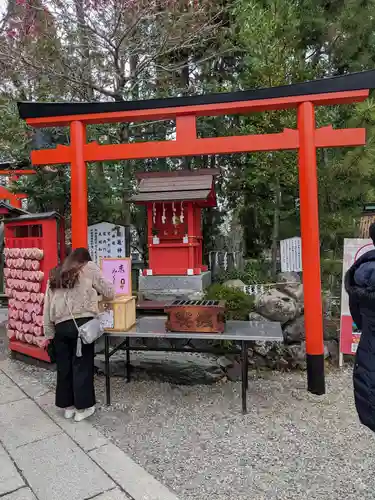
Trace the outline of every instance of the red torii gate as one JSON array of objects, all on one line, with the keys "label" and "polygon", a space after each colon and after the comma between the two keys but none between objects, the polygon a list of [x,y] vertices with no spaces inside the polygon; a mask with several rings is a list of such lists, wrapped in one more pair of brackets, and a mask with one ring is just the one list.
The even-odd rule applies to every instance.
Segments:
[{"label": "red torii gate", "polygon": [[[32,165],[71,163],[71,187],[72,241],[73,247],[87,246],[87,162],[115,160],[186,156],[279,150],[298,150],[304,295],[308,391],[320,395],[325,393],[323,326],[321,292],[317,173],[316,162],[316,148],[329,147],[357,146],[365,144],[365,129],[351,129],[335,130],[331,127],[315,128],[315,107],[324,105],[349,104],[365,100],[369,94],[369,89],[375,88],[375,70],[354,74],[274,88],[218,94],[142,101],[99,103],[18,103],[20,116],[32,127],[70,126],[70,146],[58,146],[54,149],[32,151]],[[208,138],[197,138],[196,119],[201,116],[215,116],[286,109],[297,108],[297,130],[287,129],[279,133],[271,134]],[[100,145],[95,142],[86,143],[86,125],[116,122],[138,122],[149,120],[176,120],[176,140],[109,145]]]},{"label": "red torii gate", "polygon": [[[16,208],[22,208],[22,199],[27,198],[27,195],[23,193],[13,193],[3,186],[0,186],[0,199],[9,200],[10,205]],[[0,176],[6,176],[10,177],[11,182],[16,182],[21,175],[32,175],[37,172],[33,170],[21,169],[12,169],[8,169],[0,170]],[[0,168],[3,164],[0,164]],[[8,163],[4,165],[9,165]]]}]

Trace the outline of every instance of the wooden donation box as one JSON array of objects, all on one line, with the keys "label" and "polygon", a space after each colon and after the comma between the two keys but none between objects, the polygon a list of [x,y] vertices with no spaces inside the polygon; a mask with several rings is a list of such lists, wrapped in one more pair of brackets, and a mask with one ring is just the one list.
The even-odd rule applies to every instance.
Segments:
[{"label": "wooden donation box", "polygon": [[136,323],[136,310],[135,297],[132,296],[131,271],[131,258],[104,258],[100,260],[102,272],[106,279],[112,282],[115,288],[116,296],[114,300],[110,301],[103,300],[99,305],[99,309],[101,314],[101,322],[106,331],[120,332],[129,330]]},{"label": "wooden donation box", "polygon": [[50,361],[46,349],[48,341],[44,335],[43,326],[43,314],[44,296],[50,270],[58,265],[65,257],[65,235],[63,219],[55,212],[37,214],[23,214],[18,217],[5,220],[5,247],[4,251],[5,261],[4,275],[6,286],[5,290],[8,297],[8,336],[10,349],[41,360]]},{"label": "wooden donation box", "polygon": [[168,317],[166,323],[166,329],[169,331],[182,332],[223,333],[225,328],[225,301],[207,300],[177,300],[165,308]]},{"label": "wooden donation box", "polygon": [[143,271],[143,276],[168,275],[199,275],[208,269],[202,263],[202,208],[216,206],[216,196],[214,186],[214,178],[219,172],[214,169],[204,169],[206,170],[145,173],[136,175],[139,180],[138,193],[131,198],[133,202],[146,205],[147,209],[149,268]]}]

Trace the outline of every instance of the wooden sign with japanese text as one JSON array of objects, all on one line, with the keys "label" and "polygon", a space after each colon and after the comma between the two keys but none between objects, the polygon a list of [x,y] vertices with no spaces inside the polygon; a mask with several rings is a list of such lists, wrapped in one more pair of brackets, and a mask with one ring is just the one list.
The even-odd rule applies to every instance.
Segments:
[{"label": "wooden sign with japanese text", "polygon": [[115,287],[115,291],[116,295],[122,295],[131,296],[132,292],[131,275],[131,258],[101,258],[101,266],[102,272],[105,278],[111,282],[112,282]]},{"label": "wooden sign with japanese text", "polygon": [[90,254],[94,262],[99,265],[101,258],[122,258],[126,256],[126,235],[125,226],[120,226],[106,222],[102,222],[88,227],[88,245]]}]

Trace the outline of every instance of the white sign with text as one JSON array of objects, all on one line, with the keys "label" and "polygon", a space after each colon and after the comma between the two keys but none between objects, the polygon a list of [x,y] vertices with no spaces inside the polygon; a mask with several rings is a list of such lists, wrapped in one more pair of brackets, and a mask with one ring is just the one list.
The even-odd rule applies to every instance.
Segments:
[{"label": "white sign with text", "polygon": [[101,258],[122,258],[126,256],[126,238],[125,227],[106,222],[102,222],[88,227],[88,241],[89,251],[93,261],[99,266]]}]

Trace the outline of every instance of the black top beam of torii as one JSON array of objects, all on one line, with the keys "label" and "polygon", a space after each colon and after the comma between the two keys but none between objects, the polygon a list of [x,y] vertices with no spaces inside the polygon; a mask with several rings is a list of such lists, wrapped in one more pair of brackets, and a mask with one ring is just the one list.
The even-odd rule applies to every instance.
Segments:
[{"label": "black top beam of torii", "polygon": [[152,109],[191,106],[207,105],[271,99],[298,96],[362,90],[375,88],[375,69],[361,72],[276,87],[232,92],[228,93],[219,93],[158,99],[114,102],[75,102],[70,103],[58,102],[53,103],[43,102],[18,102],[19,116],[24,119],[78,115]]}]

